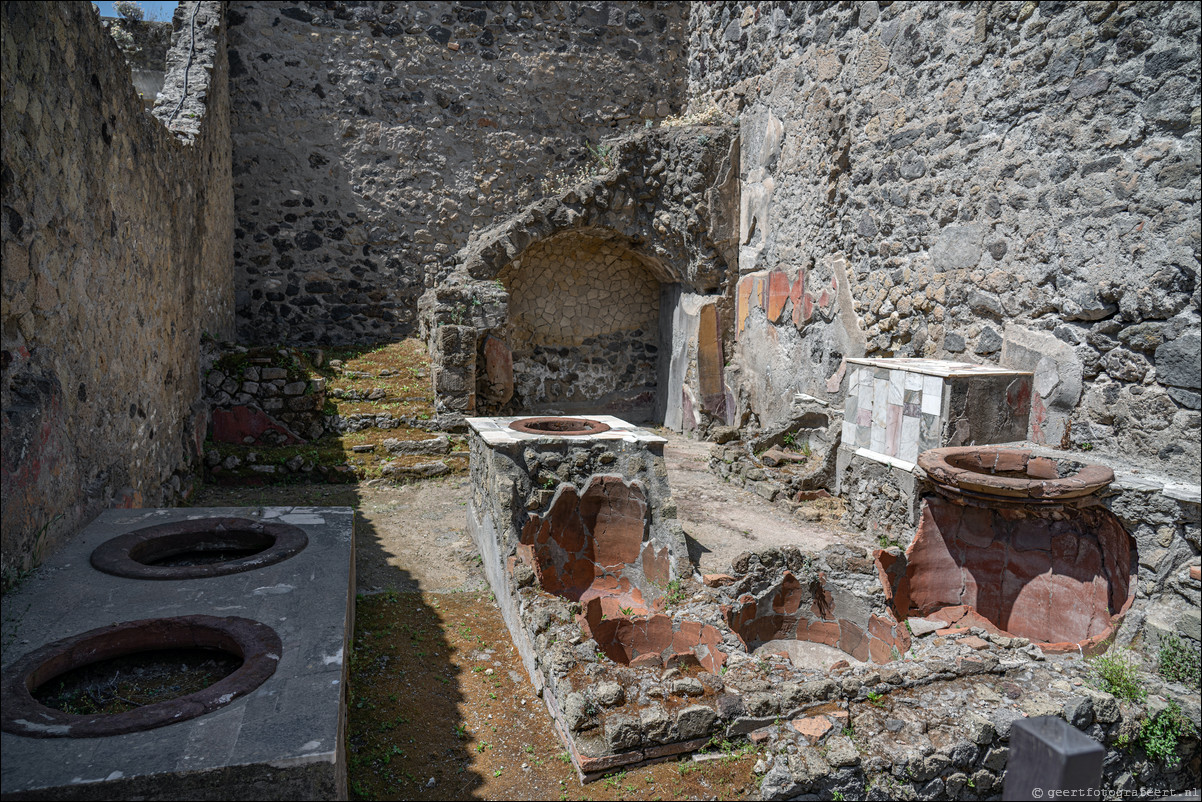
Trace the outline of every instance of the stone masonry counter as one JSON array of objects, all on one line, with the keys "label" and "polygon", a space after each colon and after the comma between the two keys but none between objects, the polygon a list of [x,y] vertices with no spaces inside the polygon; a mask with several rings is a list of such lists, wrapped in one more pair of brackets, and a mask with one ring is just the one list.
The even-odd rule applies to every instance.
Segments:
[{"label": "stone masonry counter", "polygon": [[[831,668],[895,663],[911,648],[908,628],[895,617],[871,558],[841,545],[812,556],[791,548],[739,557],[730,576],[709,578],[716,587],[695,587],[662,467],[662,439],[614,418],[598,416],[611,430],[593,435],[561,436],[513,431],[510,418],[470,418],[473,494],[468,524],[519,652],[584,780],[598,779],[605,771],[701,749],[713,735],[736,738],[784,716],[815,727],[878,686],[827,680]],[[791,657],[787,640],[810,646]],[[980,668],[965,652],[964,671]]]},{"label": "stone masonry counter", "polygon": [[1024,438],[1031,410],[1032,373],[992,365],[923,358],[847,359],[847,391],[843,403],[842,436],[837,453],[835,492],[848,498],[847,522],[853,525],[882,532],[895,539],[907,537],[917,523],[919,495],[914,472],[918,454],[936,448],[1010,442]]},{"label": "stone masonry counter", "polygon": [[[19,659],[5,671],[3,731],[34,738],[62,737],[83,738],[111,736],[148,730],[187,720],[214,711],[255,690],[274,674],[283,651],[280,639],[270,627],[245,618],[196,615],[129,622],[95,629],[77,636],[53,642]],[[49,708],[34,700],[33,692],[68,672],[107,660],[171,647],[218,650],[241,661],[235,672],[200,690],[187,695],[140,706],[123,713],[79,715]]]},{"label": "stone masonry counter", "polygon": [[[1,734],[0,791],[6,799],[346,799],[345,749],[347,654],[353,623],[354,575],[353,511],[348,508],[308,507],[111,510],[101,514],[4,599],[3,662],[5,673],[24,670],[19,661],[50,645],[76,642],[75,664],[143,649],[153,644],[212,647],[241,654],[245,667],[199,692],[168,701],[109,715],[79,716],[62,712],[61,720],[48,723],[74,727],[86,718],[93,737],[32,738],[14,734],[7,724]],[[177,527],[232,518],[302,532],[309,545],[286,560],[237,573],[149,582],[97,572],[88,557],[102,543],[132,532]],[[145,732],[126,726],[158,711],[157,728]],[[63,664],[34,656],[56,675]],[[33,684],[48,677],[34,667]],[[106,722],[117,727],[119,734],[104,734]],[[222,631],[241,621],[231,636]],[[257,680],[257,687],[241,682],[242,678]],[[180,711],[196,717],[183,721]]]}]

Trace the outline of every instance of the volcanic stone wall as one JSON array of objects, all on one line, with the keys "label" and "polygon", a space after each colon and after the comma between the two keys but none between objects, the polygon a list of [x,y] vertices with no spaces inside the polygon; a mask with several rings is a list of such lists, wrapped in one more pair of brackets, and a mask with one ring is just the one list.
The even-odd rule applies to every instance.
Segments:
[{"label": "volcanic stone wall", "polygon": [[[509,412],[549,407],[569,411],[564,402],[584,404],[583,411],[607,408],[626,419],[643,420],[654,404],[654,418],[676,409],[673,426],[679,430],[683,416],[695,426],[697,416],[721,415],[726,403],[721,374],[730,300],[720,293],[735,274],[737,232],[732,224],[737,212],[737,140],[729,127],[711,124],[671,124],[626,134],[607,141],[612,169],[579,178],[556,194],[528,205],[521,213],[478,233],[455,257],[456,269],[420,299],[421,336],[432,344],[436,400],[442,410]],[[537,338],[564,332],[569,315],[587,313],[584,343],[560,346],[522,367],[521,341],[511,351],[504,338],[525,330]],[[581,394],[590,376],[614,376],[624,391],[599,403],[595,390]],[[565,283],[574,271],[591,286],[587,289]],[[679,412],[689,396],[697,401],[686,416]],[[518,304],[520,315],[510,321],[510,303]],[[648,324],[658,329],[656,345],[650,340]],[[559,300],[571,303],[570,313],[555,306]],[[633,339],[614,336],[621,331],[638,332]],[[653,322],[649,313],[658,306],[659,320]],[[647,383],[659,362],[653,388]],[[658,281],[659,299],[651,295]],[[565,388],[577,397],[565,399]]]},{"label": "volcanic stone wall", "polygon": [[240,338],[246,341],[364,342],[405,336],[415,331],[416,298],[446,272],[470,233],[517,211],[542,192],[541,181],[580,168],[602,136],[679,113],[684,101],[687,3],[552,2],[286,3],[234,2],[231,7],[231,72],[235,157],[237,300]]},{"label": "volcanic stone wall", "polygon": [[627,414],[636,409],[648,416],[653,409],[657,376],[660,285],[653,274],[622,245],[585,236],[568,235],[535,244],[498,276],[510,294],[510,316],[504,338],[513,352],[513,384],[523,408],[536,409],[549,405],[568,412],[584,404],[591,412],[601,409]]},{"label": "volcanic stone wall", "polygon": [[108,505],[151,506],[167,501],[186,485],[188,465],[198,453],[207,417],[200,399],[200,340],[205,331],[220,338],[233,336],[232,217],[227,79],[221,2],[184,3],[177,15],[164,93],[152,117],[136,94],[125,59],[91,7],[83,3],[8,3],[3,6],[2,210],[3,286],[1,400],[3,405],[2,516],[4,585]]},{"label": "volcanic stone wall", "polygon": [[689,98],[691,110],[740,108],[742,194],[740,272],[777,271],[786,293],[804,278],[799,296],[829,289],[827,305],[799,315],[751,309],[740,337],[741,410],[752,409],[769,425],[788,415],[787,397],[798,390],[829,399],[841,394],[844,356],[925,356],[1000,363],[1036,373],[1030,437],[1050,445],[1091,445],[1196,481],[1199,475],[1199,8],[1190,3],[722,3],[694,5],[690,22]]}]

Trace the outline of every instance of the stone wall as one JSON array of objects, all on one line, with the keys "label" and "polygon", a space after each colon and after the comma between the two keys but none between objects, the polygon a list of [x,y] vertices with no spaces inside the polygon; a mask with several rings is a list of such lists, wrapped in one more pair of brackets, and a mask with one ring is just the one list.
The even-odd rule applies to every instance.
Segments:
[{"label": "stone wall", "polygon": [[[729,128],[714,124],[682,124],[642,130],[607,141],[611,167],[579,179],[500,223],[477,233],[455,257],[456,269],[421,297],[421,336],[431,344],[435,368],[435,389],[440,410],[516,411],[543,403],[565,411],[563,394],[579,381],[578,365],[597,366],[613,375],[620,369],[624,386],[645,388],[608,409],[625,417],[667,419],[673,428],[695,428],[713,418],[725,419],[726,397],[721,371],[732,298],[722,292],[731,285],[737,248],[731,222],[737,207],[737,142]],[[595,310],[596,304],[637,302],[642,309],[636,316],[655,331],[639,328],[637,350],[614,331],[545,355],[534,383],[514,392],[521,377],[506,339],[512,302],[527,303],[507,285],[526,273],[527,253],[543,265],[548,247],[571,263],[580,247],[600,249],[598,259],[614,261],[605,266],[604,279],[576,272],[593,287],[583,294],[593,326],[613,329],[612,310]],[[541,309],[537,320],[527,313],[518,326],[535,338],[562,334],[562,315],[543,318]],[[476,329],[474,339],[437,332],[463,327]],[[608,275],[616,271],[622,284],[642,286],[617,288]],[[448,350],[448,345],[479,350],[471,355]],[[595,396],[576,411],[596,411]],[[626,358],[610,361],[607,355],[625,352]],[[650,294],[658,282],[658,299]],[[479,385],[467,383],[474,374]]]},{"label": "stone wall", "polygon": [[124,54],[129,65],[133,83],[144,103],[148,108],[153,106],[164,82],[167,52],[171,44],[173,25],[168,22],[101,17],[101,23],[109,32]]},{"label": "stone wall", "polygon": [[535,244],[497,276],[510,295],[510,316],[502,336],[512,351],[514,392],[521,408],[535,410],[548,405],[567,411],[588,406],[591,411],[641,410],[648,416],[654,404],[657,373],[660,284],[654,275],[628,250],[619,244],[585,236],[568,235]]},{"label": "stone wall", "polygon": [[1000,364],[1036,372],[1030,438],[1051,445],[1090,445],[1196,481],[1199,476],[1199,10],[1190,3],[1017,3],[960,5],[919,3],[739,3],[694,4],[690,24],[689,99],[694,112],[713,104],[742,113],[740,274],[779,271],[783,285],[828,301],[774,320],[752,309],[734,368],[742,405],[773,425],[788,412],[779,399],[798,390],[831,400],[842,392],[842,358],[861,355],[939,357]]},{"label": "stone wall", "polygon": [[238,222],[236,247],[239,335],[245,341],[365,342],[404,337],[415,329],[417,297],[445,273],[470,234],[521,208],[542,193],[540,181],[576,169],[591,158],[586,146],[617,130],[679,113],[684,101],[687,3],[342,3],[233,3],[231,7],[231,64]]},{"label": "stone wall", "polygon": [[326,377],[313,375],[325,357],[320,350],[278,349],[269,346],[247,349],[237,345],[234,350],[212,360],[204,375],[205,402],[210,407],[211,439],[216,443],[275,446],[319,439],[326,431]]},{"label": "stone wall", "polygon": [[177,13],[165,92],[153,116],[144,110],[124,58],[88,3],[10,3],[3,6],[2,230],[3,264],[2,350],[3,456],[3,571],[5,586],[106,506],[156,506],[183,489],[205,433],[206,411],[200,400],[200,342],[203,334],[233,335],[232,216],[227,78],[221,3],[184,3]]}]

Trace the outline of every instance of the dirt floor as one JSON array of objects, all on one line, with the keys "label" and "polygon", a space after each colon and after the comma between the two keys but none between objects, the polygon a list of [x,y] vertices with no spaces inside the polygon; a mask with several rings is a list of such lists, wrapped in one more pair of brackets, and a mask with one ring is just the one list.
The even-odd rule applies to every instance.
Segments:
[{"label": "dirt floor", "polygon": [[[195,506],[347,505],[357,508],[357,613],[352,661],[348,756],[352,796],[361,799],[733,799],[758,797],[757,754],[748,743],[713,744],[713,759],[697,761],[691,757],[616,773],[582,787],[541,700],[536,697],[482,574],[476,552],[466,531],[467,477],[457,475],[399,487],[366,481],[357,484],[203,488],[193,500]],[[739,551],[789,543],[816,549],[836,538],[835,531],[801,521],[748,492],[724,484],[705,468],[708,445],[674,437],[667,451],[672,487],[693,555],[705,572],[724,570]]]},{"label": "dirt floor", "polygon": [[[832,526],[804,521],[791,514],[787,507],[772,504],[751,492],[723,481],[707,468],[713,443],[685,438],[668,431],[656,431],[669,439],[664,453],[673,495],[678,509],[678,517],[689,540],[690,557],[703,573],[721,573],[728,570],[732,559],[740,553],[793,544],[804,551],[817,551],[835,542],[846,541],[849,535]],[[816,507],[832,504],[832,500],[818,500],[809,504]]]}]

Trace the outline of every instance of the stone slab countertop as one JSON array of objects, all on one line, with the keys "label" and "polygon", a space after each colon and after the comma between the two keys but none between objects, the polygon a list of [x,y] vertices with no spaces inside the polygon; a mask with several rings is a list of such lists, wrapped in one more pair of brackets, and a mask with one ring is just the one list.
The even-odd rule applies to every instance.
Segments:
[{"label": "stone slab countertop", "polygon": [[[48,643],[111,624],[141,619],[193,615],[238,616],[268,624],[282,639],[283,651],[277,670],[260,688],[209,714],[147,731],[96,738],[29,738],[4,732],[0,737],[3,754],[0,783],[4,794],[152,775],[170,775],[252,765],[295,766],[338,762],[344,651],[351,624],[349,603],[353,595],[353,509],[343,507],[114,509],[101,514],[4,600],[3,666]],[[144,527],[204,517],[238,517],[298,525],[308,534],[308,546],[287,560],[252,571],[202,579],[154,581],[121,578],[96,571],[89,562],[90,552],[107,539]]]},{"label": "stone slab countertop", "polygon": [[1110,468],[1115,473],[1115,481],[1109,486],[1113,490],[1158,491],[1170,498],[1195,504],[1202,503],[1202,485],[1157,473],[1154,469],[1136,465],[1115,456],[1098,452],[1066,451],[1028,442],[1013,444],[1013,447],[1028,448],[1040,456],[1062,459],[1070,459],[1077,462],[1101,465]]},{"label": "stone slab countertop", "polygon": [[667,443],[666,439],[645,429],[611,415],[574,415],[563,418],[582,418],[606,424],[610,427],[607,431],[592,434],[568,436],[549,432],[545,434],[533,434],[510,429],[509,424],[530,416],[506,417],[466,417],[466,423],[490,446],[514,444],[529,440],[558,439],[585,442],[621,440],[629,443],[658,444]]},{"label": "stone slab countertop", "polygon": [[[982,448],[1028,449],[1039,456],[1105,466],[1114,471],[1115,481],[1108,486],[1114,491],[1142,491],[1159,492],[1171,499],[1193,504],[1202,504],[1202,485],[1157,473],[1151,469],[1137,466],[1113,456],[1097,452],[1066,451],[1026,441],[981,445]],[[926,475],[917,464],[873,452],[868,449],[858,448],[853,451],[859,456],[893,466],[903,471],[922,476]]]},{"label": "stone slab countertop", "polygon": [[957,378],[983,376],[1016,375],[1031,375],[1031,371],[1026,371],[996,366],[935,359],[917,358],[847,358],[847,364],[868,366],[948,378]]}]

